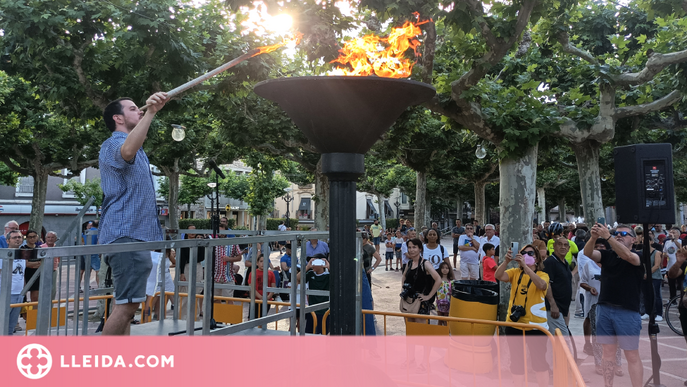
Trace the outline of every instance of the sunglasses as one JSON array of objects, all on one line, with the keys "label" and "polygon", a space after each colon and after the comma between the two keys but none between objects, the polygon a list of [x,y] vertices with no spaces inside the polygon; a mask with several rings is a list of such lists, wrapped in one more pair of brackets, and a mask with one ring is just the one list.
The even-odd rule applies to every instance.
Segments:
[{"label": "sunglasses", "polygon": [[471,230],[474,228],[470,227],[466,227],[466,230]]},{"label": "sunglasses", "polygon": [[631,232],[625,231],[614,231],[613,234],[615,236],[623,236],[621,237],[632,236],[632,237],[634,236]]},{"label": "sunglasses", "polygon": [[522,254],[527,255],[534,257],[535,256],[535,252],[533,251],[522,251]]}]

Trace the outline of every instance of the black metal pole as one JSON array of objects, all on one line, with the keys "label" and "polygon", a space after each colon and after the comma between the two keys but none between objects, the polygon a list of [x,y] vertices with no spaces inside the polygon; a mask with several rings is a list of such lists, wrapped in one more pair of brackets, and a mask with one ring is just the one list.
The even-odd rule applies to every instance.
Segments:
[{"label": "black metal pole", "polygon": [[285,221],[286,227],[290,227],[290,217],[289,206],[291,199],[287,193],[285,200],[286,202],[286,217]]},{"label": "black metal pole", "polygon": [[356,324],[356,263],[356,218],[355,214],[356,202],[356,180],[364,171],[364,158],[363,154],[341,153],[327,153],[322,155],[322,172],[329,177],[330,185],[329,223],[330,229],[330,261],[331,270],[330,285],[331,335],[354,335]]},{"label": "black metal pole", "polygon": [[[649,223],[643,224],[643,246],[642,259],[646,274],[646,278],[643,285],[644,289],[644,294],[645,314],[648,310],[650,317],[648,331],[651,346],[652,366],[652,375],[647,382],[645,386],[663,387],[660,381],[660,370],[662,361],[658,352],[657,339],[657,335],[660,331],[659,327],[655,320],[656,315],[655,310],[655,296],[652,281],[652,268],[650,256],[650,250]],[[654,383],[649,383],[650,380]]]},{"label": "black metal pole", "polygon": [[[219,176],[217,172],[215,172],[215,184],[214,191],[216,206],[211,199],[211,218],[213,238],[219,238],[219,186],[218,182]],[[217,324],[214,318],[214,296],[215,284],[214,280],[215,272],[216,255],[216,248],[212,246],[212,260],[210,282],[211,280],[211,294],[209,295],[209,299],[211,303],[211,316],[210,329],[217,329]],[[208,279],[206,276],[206,282]],[[204,296],[208,297],[208,295]]]}]

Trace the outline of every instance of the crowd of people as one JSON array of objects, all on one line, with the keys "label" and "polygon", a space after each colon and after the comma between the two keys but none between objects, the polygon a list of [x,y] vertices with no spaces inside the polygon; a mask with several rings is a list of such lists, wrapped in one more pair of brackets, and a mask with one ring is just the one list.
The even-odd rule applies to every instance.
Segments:
[{"label": "crowd of people", "polygon": [[[34,253],[27,251],[26,259],[17,259],[13,260],[10,303],[37,302],[39,296],[40,276],[35,275],[40,265],[40,261]],[[4,225],[4,233],[0,237],[0,248],[6,248],[27,250],[54,247],[58,239],[57,234],[53,231],[47,232],[43,241],[36,231],[27,230],[25,234],[20,231],[18,222],[11,220]],[[25,319],[26,308],[12,308],[10,312],[10,322],[7,334],[11,336],[14,332],[23,330],[18,321],[21,314]],[[53,268],[53,284],[56,280],[57,270],[61,258],[55,257],[52,264]],[[30,285],[25,295],[21,294],[25,286]],[[51,297],[55,299],[55,287],[53,287]],[[0,259],[0,274],[3,269]]]},{"label": "crowd of people", "polygon": [[[412,226],[405,229],[387,230],[387,259],[392,260],[400,249],[402,262],[402,277],[401,310],[421,314],[449,315],[452,279],[510,282],[511,290],[506,321],[536,325],[553,333],[557,329],[570,336],[568,327],[571,317],[582,318],[585,336],[584,352],[594,357],[597,373],[604,376],[605,386],[612,386],[614,376],[622,376],[621,352],[626,356],[632,386],[641,386],[643,372],[638,350],[641,322],[654,313],[656,323],[662,321],[662,310],[666,305],[661,296],[662,287],[668,286],[671,299],[687,290],[687,247],[683,247],[687,234],[687,228],[652,226],[648,245],[651,262],[651,272],[646,274],[642,260],[644,245],[642,226],[617,225],[613,228],[598,223],[589,228],[583,224],[544,223],[533,227],[533,242],[523,247],[504,247],[505,254],[499,259],[498,227],[487,225],[483,228],[471,223],[463,225],[459,219],[451,232],[454,245],[453,266],[447,251],[436,242],[440,234],[436,228],[427,228],[418,238]],[[533,367],[540,385],[548,385],[550,367],[546,360],[546,340],[528,340]],[[544,335],[540,330],[509,327],[506,331],[512,354],[523,352],[522,329],[528,336]],[[524,372],[522,357],[513,355],[511,359],[511,369],[516,385],[522,385]],[[678,308],[683,331],[687,331],[687,310],[684,303],[679,303]],[[654,293],[653,310],[645,300],[644,294],[650,290]],[[507,268],[512,261],[517,262],[517,267]],[[393,262],[388,262],[386,267],[393,267]],[[379,243],[385,241],[383,232]]]}]

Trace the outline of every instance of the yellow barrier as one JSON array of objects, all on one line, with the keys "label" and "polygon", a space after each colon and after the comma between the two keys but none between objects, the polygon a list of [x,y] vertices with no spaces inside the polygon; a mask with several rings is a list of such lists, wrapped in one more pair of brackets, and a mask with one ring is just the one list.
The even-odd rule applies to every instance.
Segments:
[{"label": "yellow barrier", "polygon": [[[472,334],[476,333],[475,324],[484,325],[491,325],[499,327],[511,327],[519,329],[535,329],[543,332],[552,343],[553,351],[553,365],[554,387],[582,386],[586,385],[581,375],[574,359],[560,330],[556,329],[555,337],[546,329],[535,325],[498,321],[428,315],[410,314],[405,314],[397,312],[390,312],[367,310],[362,310],[363,317],[368,314],[383,316],[384,336],[386,332],[387,317],[400,317],[406,319],[410,318],[427,320],[427,324],[406,322],[407,335],[420,335],[424,336],[444,334],[448,336],[448,329],[443,330],[437,325],[429,323],[432,320],[470,324]],[[500,358],[500,333],[496,328],[497,357],[499,361],[498,368],[498,379],[502,381]],[[527,347],[523,345],[524,368],[528,370],[527,361]],[[528,377],[526,372],[525,377],[525,385],[528,385]],[[525,344],[525,336],[523,332],[523,344]],[[327,311],[323,324],[326,324]],[[474,369],[473,376],[477,373]]]}]

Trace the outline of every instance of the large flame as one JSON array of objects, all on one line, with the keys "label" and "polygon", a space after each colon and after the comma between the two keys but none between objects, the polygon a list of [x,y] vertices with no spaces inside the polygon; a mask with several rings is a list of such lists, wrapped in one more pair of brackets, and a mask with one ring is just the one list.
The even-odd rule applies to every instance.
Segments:
[{"label": "large flame", "polygon": [[[401,27],[393,28],[388,37],[384,38],[373,35],[369,35],[346,42],[339,57],[330,63],[336,62],[347,65],[351,68],[337,67],[332,74],[352,76],[365,76],[376,75],[381,77],[398,78],[409,78],[415,61],[403,57],[408,49],[413,49],[415,56],[420,56],[416,49],[421,43],[415,38],[422,33],[420,26],[430,20],[413,23],[408,21]],[[415,14],[419,19],[419,14]]]}]

